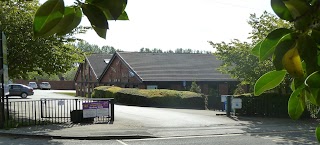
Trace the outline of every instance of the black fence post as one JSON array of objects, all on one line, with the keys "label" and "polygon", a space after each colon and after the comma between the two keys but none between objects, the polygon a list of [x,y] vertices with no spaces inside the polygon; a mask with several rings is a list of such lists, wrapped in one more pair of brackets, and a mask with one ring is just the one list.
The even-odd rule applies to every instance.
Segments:
[{"label": "black fence post", "polygon": [[115,117],[114,114],[114,99],[112,99],[110,100],[111,106],[111,122],[113,122]]},{"label": "black fence post", "polygon": [[231,107],[231,97],[233,97],[228,95],[227,98],[227,106],[226,110],[227,112],[226,113],[227,117],[230,117]]},{"label": "black fence post", "polygon": [[4,102],[0,102],[0,128],[3,129],[5,125],[5,113]]}]

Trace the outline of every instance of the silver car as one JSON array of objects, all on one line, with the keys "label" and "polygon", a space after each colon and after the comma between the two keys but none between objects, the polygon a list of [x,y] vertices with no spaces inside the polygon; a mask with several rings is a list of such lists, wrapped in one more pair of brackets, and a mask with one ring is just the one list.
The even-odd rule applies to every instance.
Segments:
[{"label": "silver car", "polygon": [[51,88],[51,86],[49,82],[42,82],[39,84],[39,88],[42,90],[47,89],[45,90],[50,90]]},{"label": "silver car", "polygon": [[26,97],[34,94],[33,88],[30,87],[22,84],[9,84],[9,94],[6,96],[21,96],[21,98],[28,98]]},{"label": "silver car", "polygon": [[30,82],[29,81],[28,86],[34,88],[32,89],[37,89],[38,87],[37,83],[35,82]]}]

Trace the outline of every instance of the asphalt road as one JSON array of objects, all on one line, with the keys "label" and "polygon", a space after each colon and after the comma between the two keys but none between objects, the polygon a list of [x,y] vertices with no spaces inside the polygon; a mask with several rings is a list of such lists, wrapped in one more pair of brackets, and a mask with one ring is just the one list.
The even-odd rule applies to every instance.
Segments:
[{"label": "asphalt road", "polygon": [[34,95],[29,96],[25,99],[23,99],[19,96],[11,96],[9,97],[9,101],[23,101],[40,100],[42,98],[50,98],[65,99],[69,99],[78,98],[80,97],[75,97],[63,94],[59,94],[56,92],[75,92],[75,90],[43,90],[35,89],[34,91]]},{"label": "asphalt road", "polygon": [[[306,132],[295,133],[287,132],[289,133],[273,134],[242,134],[226,135],[204,136],[191,136],[181,137],[159,138],[146,139],[124,140],[84,140],[50,139],[40,139],[18,138],[4,137],[0,137],[0,145],[62,145],[250,145],[248,144],[255,145],[309,145],[318,144],[314,139],[314,134],[310,132]],[[305,138],[298,138],[301,133],[305,136],[308,136],[309,140]],[[289,138],[284,138],[284,134],[287,136],[292,136]]]}]

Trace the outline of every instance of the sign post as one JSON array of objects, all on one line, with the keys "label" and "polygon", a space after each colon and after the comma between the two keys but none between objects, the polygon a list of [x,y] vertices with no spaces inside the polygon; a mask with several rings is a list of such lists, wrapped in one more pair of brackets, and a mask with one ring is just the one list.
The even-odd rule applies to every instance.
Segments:
[{"label": "sign post", "polygon": [[3,32],[1,30],[0,33],[0,80],[1,78],[0,85],[0,93],[1,97],[0,102],[0,128],[4,128],[4,124],[6,116],[6,114],[7,114],[7,118],[9,114],[9,110],[7,109],[7,112],[5,110],[5,106],[6,104],[6,108],[8,108],[8,103],[6,103],[5,105],[5,101],[8,102],[8,97],[6,97],[9,92],[8,83],[9,83],[8,70],[7,51],[6,38]]}]

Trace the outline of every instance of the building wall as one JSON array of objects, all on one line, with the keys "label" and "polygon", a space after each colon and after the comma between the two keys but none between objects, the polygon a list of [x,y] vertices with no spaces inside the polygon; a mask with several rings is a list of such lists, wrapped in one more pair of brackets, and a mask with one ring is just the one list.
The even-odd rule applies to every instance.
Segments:
[{"label": "building wall", "polygon": [[40,80],[36,81],[38,80],[15,80],[12,82],[20,84],[28,85],[29,82],[36,82],[38,84],[38,88],[41,82],[49,82],[51,86],[52,89],[55,90],[75,90],[75,82],[73,81],[54,81]]},{"label": "building wall", "polygon": [[132,71],[130,74],[130,69],[127,67],[125,63],[124,63],[116,56],[113,61],[112,61],[110,66],[103,77],[101,79],[100,84],[105,85],[113,85],[125,88],[126,87],[130,87],[130,88],[134,87],[138,87],[139,83],[140,84],[142,83],[138,80],[137,76],[133,75]]},{"label": "building wall", "polygon": [[79,65],[79,69],[77,74],[75,83],[74,85],[76,90],[76,94],[77,96],[88,97],[90,98],[94,87],[98,86],[98,81],[92,69],[87,61],[87,59],[85,59],[85,62]]}]

